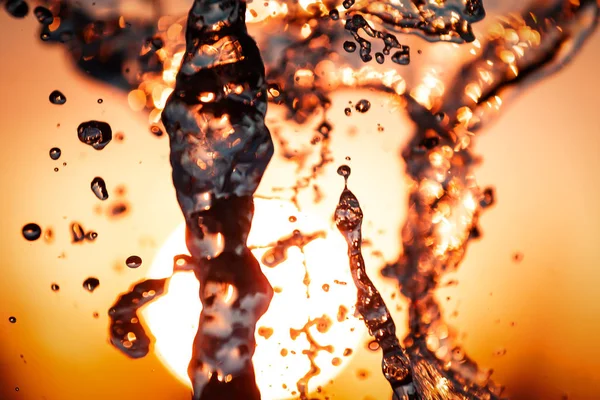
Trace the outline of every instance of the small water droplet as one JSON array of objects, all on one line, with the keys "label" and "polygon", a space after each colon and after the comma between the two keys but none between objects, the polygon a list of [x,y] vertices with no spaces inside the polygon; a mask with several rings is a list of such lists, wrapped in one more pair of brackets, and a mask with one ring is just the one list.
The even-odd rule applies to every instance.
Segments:
[{"label": "small water droplet", "polygon": [[344,112],[346,116],[350,116],[352,113],[352,111],[350,107],[346,107],[348,108],[345,108]]},{"label": "small water droplet", "polygon": [[360,99],[362,100],[358,101],[355,107],[357,111],[361,112],[359,113],[364,113],[368,111],[370,109],[371,105],[370,101],[369,101],[365,99]]},{"label": "small water droplet", "polygon": [[346,179],[350,176],[351,172],[351,170],[349,166],[347,165],[341,165],[337,170],[338,175],[342,176]]},{"label": "small water droplet", "polygon": [[21,389],[19,387],[15,387],[15,391],[19,392],[18,391]]},{"label": "small water droplet", "polygon": [[102,104],[103,103],[103,99],[100,98],[97,100],[98,104]]},{"label": "small water droplet", "polygon": [[335,9],[330,10],[329,15],[330,18],[335,21],[339,19],[339,12],[338,10],[334,8]]},{"label": "small water droplet", "polygon": [[350,41],[346,41],[343,43],[343,47],[345,51],[351,53],[355,51],[357,47],[356,44],[356,43]]},{"label": "small water droplet", "polygon": [[7,12],[11,15],[16,18],[24,18],[28,14],[29,10],[29,6],[25,1],[21,0],[8,0],[5,5]]},{"label": "small water droplet", "polygon": [[142,263],[142,259],[138,256],[133,255],[133,256],[128,257],[126,261],[126,265],[130,268],[134,269],[140,267]]},{"label": "small water droplet", "polygon": [[61,105],[65,104],[67,100],[65,95],[61,92],[57,90],[53,90],[49,96],[49,99],[51,103],[57,105]]},{"label": "small water droplet", "polygon": [[351,159],[351,157],[347,156],[346,155],[345,160],[350,161]]},{"label": "small water droplet", "polygon": [[52,24],[53,20],[53,16],[51,11],[48,9],[42,6],[37,6],[34,10],[34,14],[38,21],[39,22],[44,25],[48,25]]},{"label": "small water droplet", "polygon": [[380,64],[383,64],[385,60],[383,53],[379,52],[378,51],[375,55],[376,62]]},{"label": "small water droplet", "polygon": [[401,65],[408,65],[410,62],[410,54],[409,47],[407,46],[402,46],[402,49],[394,53],[391,58],[394,63]]},{"label": "small water droplet", "polygon": [[22,229],[22,233],[25,239],[29,241],[34,241],[38,239],[41,235],[42,231],[39,225],[38,225],[34,223],[30,223],[25,225]]},{"label": "small water droplet", "polygon": [[89,277],[84,281],[83,286],[87,291],[92,292],[99,286],[100,282],[97,278],[91,277]]},{"label": "small water droplet", "polygon": [[72,241],[74,243],[78,243],[84,240],[85,238],[85,232],[83,228],[79,223],[75,222],[71,224],[70,229],[71,227]]},{"label": "small water droplet", "polygon": [[93,315],[94,318],[98,318],[99,317],[99,313],[98,312],[94,312]]},{"label": "small water droplet", "polygon": [[294,216],[290,216],[289,218],[289,222],[292,222],[293,223],[297,221],[297,218]]},{"label": "small water droplet", "polygon": [[91,189],[97,198],[101,200],[105,200],[109,198],[105,182],[101,177],[96,177],[92,180],[91,185]]},{"label": "small water droplet", "polygon": [[342,4],[345,9],[349,9],[355,2],[355,0],[344,0]]},{"label": "small water droplet", "polygon": [[10,317],[9,318],[9,322],[12,323],[16,323],[17,319],[16,321],[16,317],[12,316]]},{"label": "small water droplet", "polygon": [[164,133],[160,126],[156,125],[152,125],[150,128],[151,133],[156,136],[159,137],[161,137]]},{"label": "small water droplet", "polygon": [[92,231],[91,231],[87,233],[86,232],[85,239],[89,241],[93,241],[97,238],[98,234],[96,232]]},{"label": "small water droplet", "polygon": [[50,149],[49,154],[52,160],[58,160],[62,154],[60,148],[55,147]]},{"label": "small water droplet", "polygon": [[102,150],[112,139],[112,129],[108,123],[92,120],[80,124],[77,130],[79,140],[83,143],[87,144],[98,150]]},{"label": "small water droplet", "polygon": [[51,290],[56,292],[59,291],[60,288],[58,284],[54,283],[51,286]]},{"label": "small water droplet", "polygon": [[480,201],[481,208],[485,208],[489,207],[494,204],[495,200],[494,195],[494,189],[492,188],[486,188],[483,192],[483,197]]},{"label": "small water droplet", "polygon": [[54,172],[58,172],[59,170],[58,166],[57,168],[56,166],[54,169]]}]

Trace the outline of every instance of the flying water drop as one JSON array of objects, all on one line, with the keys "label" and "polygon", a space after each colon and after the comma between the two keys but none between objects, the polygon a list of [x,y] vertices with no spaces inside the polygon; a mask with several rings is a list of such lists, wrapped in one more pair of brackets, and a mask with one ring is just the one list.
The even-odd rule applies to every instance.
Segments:
[{"label": "flying water drop", "polygon": [[52,160],[58,160],[60,157],[62,153],[60,148],[55,147],[50,149],[49,154]]},{"label": "flying water drop", "polygon": [[29,10],[29,6],[25,1],[21,0],[8,0],[5,5],[7,12],[11,15],[16,18],[24,18],[28,14]]},{"label": "flying water drop", "polygon": [[142,259],[138,256],[132,255],[126,259],[126,265],[130,268],[134,269],[140,267],[142,263]]},{"label": "flying water drop", "polygon": [[98,199],[103,200],[103,201],[109,198],[105,182],[101,177],[96,177],[92,180],[91,185],[91,189],[92,191]]},{"label": "flying water drop", "polygon": [[370,109],[371,105],[370,101],[366,100],[367,99],[362,99],[357,103],[355,107],[357,111],[358,111],[361,113],[365,113]]},{"label": "flying water drop", "polygon": [[39,22],[44,25],[48,25],[52,24],[53,20],[54,20],[52,12],[48,9],[42,6],[37,6],[34,10],[34,14],[38,21]]},{"label": "flying water drop", "polygon": [[92,277],[88,277],[83,283],[83,285],[84,289],[85,289],[91,293],[92,292],[99,286],[100,282],[97,278]]},{"label": "flying water drop", "polygon": [[77,130],[79,140],[83,143],[87,144],[98,150],[102,150],[112,139],[112,130],[109,124],[105,122],[95,121],[91,120],[80,124]]},{"label": "flying water drop", "polygon": [[61,105],[65,104],[67,100],[65,95],[61,92],[57,90],[55,90],[49,95],[49,99],[51,103],[57,105]]},{"label": "flying water drop", "polygon": [[39,225],[38,225],[34,223],[30,223],[25,225],[22,229],[22,233],[25,239],[29,241],[34,241],[38,239],[41,235],[42,231]]}]

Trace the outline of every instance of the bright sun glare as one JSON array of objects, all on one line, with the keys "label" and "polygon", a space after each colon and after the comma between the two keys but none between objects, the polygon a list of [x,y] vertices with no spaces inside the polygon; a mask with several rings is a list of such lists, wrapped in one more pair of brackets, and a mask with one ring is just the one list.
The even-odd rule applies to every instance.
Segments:
[{"label": "bright sun glare", "polygon": [[[315,361],[321,372],[309,381],[310,392],[326,386],[345,367],[367,335],[366,329],[361,321],[353,316],[356,293],[349,270],[345,241],[337,231],[325,222],[299,212],[291,202],[256,199],[254,220],[248,243],[259,261],[270,245],[283,237],[287,237],[296,229],[307,234],[319,231],[325,231],[325,237],[313,241],[306,245],[303,252],[297,247],[289,247],[287,260],[272,269],[261,263],[263,272],[276,291],[267,313],[258,321],[256,335],[257,348],[253,359],[257,383],[264,400],[288,399],[298,395],[296,384],[310,369],[309,357],[302,352],[311,348],[305,334],[293,335],[291,329],[301,330],[308,320],[327,316],[333,323],[328,331],[316,325],[309,328],[310,334],[319,345],[333,347],[332,352],[319,351]],[[170,281],[166,294],[142,310],[142,315],[155,339],[155,352],[165,365],[183,382],[191,387],[187,372],[194,337],[196,333],[201,306],[198,296],[199,285],[192,272],[178,272]],[[172,272],[173,256],[187,253],[184,238],[185,227],[182,223],[169,237],[156,256],[148,274],[149,278],[160,278],[168,276]],[[309,297],[304,283],[305,263],[310,277]]]}]

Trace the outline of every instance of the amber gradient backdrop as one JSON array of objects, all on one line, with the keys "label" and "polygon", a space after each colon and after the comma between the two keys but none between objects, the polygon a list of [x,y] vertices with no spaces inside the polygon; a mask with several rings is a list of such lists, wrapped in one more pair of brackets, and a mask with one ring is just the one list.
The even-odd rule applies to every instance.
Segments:
[{"label": "amber gradient backdrop", "polygon": [[[107,311],[117,295],[145,275],[153,256],[181,219],[170,177],[167,140],[149,134],[145,114],[131,112],[124,92],[87,79],[74,69],[59,46],[43,45],[36,36],[38,27],[32,15],[20,22],[1,12],[0,17],[0,113],[1,117],[0,152],[0,400],[189,399],[189,392],[152,354],[141,360],[129,360],[109,345]],[[598,247],[600,243],[600,125],[598,117],[600,33],[596,33],[571,65],[553,77],[526,90],[480,138],[475,148],[485,159],[477,171],[479,183],[496,187],[497,203],[480,218],[484,237],[471,245],[459,272],[447,278],[459,280],[458,286],[439,291],[449,322],[461,332],[461,343],[482,366],[495,369],[494,378],[507,386],[507,394],[513,399],[600,399],[600,273],[598,269]],[[352,157],[352,187],[361,201],[368,221],[365,234],[388,261],[399,254],[398,228],[405,217],[406,193],[399,151],[412,129],[405,117],[388,113],[389,104],[377,101],[369,113],[349,120],[341,112],[348,97],[356,101],[360,95],[339,94],[331,112],[341,139],[334,139],[335,161],[326,171],[326,197],[317,213],[331,214],[342,186],[334,171],[347,155]],[[363,350],[328,390],[337,399],[389,399],[389,389],[378,371],[380,355]],[[125,140],[98,152],[77,141],[76,126],[89,118],[109,121],[115,132],[124,132]],[[20,228],[30,221],[55,230],[54,243],[24,241]],[[71,244],[68,228],[73,220],[100,233],[95,243]],[[114,190],[119,184],[127,188],[123,198],[131,207],[127,215],[118,219],[107,218],[107,210],[119,199]],[[105,204],[96,199],[88,187],[94,175],[104,177],[112,196]],[[262,187],[289,182],[289,169],[270,167]],[[50,105],[47,95],[56,88],[69,98],[65,106]],[[132,253],[143,257],[145,265],[134,271],[124,266],[124,259]],[[97,276],[102,283],[94,293],[85,292],[80,284],[89,276]],[[391,280],[375,279],[393,308],[391,293],[397,290]],[[47,151],[56,145],[64,152],[59,161],[51,161]],[[368,368],[372,372],[366,380],[356,378],[357,368]],[[395,312],[399,325],[405,325],[405,314]],[[345,133],[354,124],[360,132],[353,136]],[[515,251],[524,255],[519,263],[512,261]],[[49,290],[52,282],[60,284],[60,292]],[[383,133],[377,131],[376,121],[386,128]],[[17,317],[17,324],[8,323],[9,315]],[[380,266],[370,264],[372,276]]]}]

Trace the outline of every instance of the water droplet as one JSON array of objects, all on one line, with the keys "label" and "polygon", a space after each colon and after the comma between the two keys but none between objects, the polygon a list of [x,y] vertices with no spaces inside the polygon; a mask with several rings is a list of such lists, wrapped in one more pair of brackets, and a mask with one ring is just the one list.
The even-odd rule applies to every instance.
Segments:
[{"label": "water droplet", "polygon": [[44,25],[48,25],[52,24],[53,21],[53,17],[52,12],[48,9],[44,7],[40,6],[39,6],[34,9],[34,14],[38,21],[39,22]]},{"label": "water droplet", "polygon": [[350,53],[351,53],[355,51],[357,47],[355,43],[350,41],[345,41],[343,44],[343,46],[344,50]]},{"label": "water droplet", "polygon": [[98,104],[102,104],[103,103],[103,99],[99,98],[97,101]]},{"label": "water droplet", "polygon": [[367,344],[367,348],[372,351],[376,351],[379,350],[380,346],[378,342],[376,340],[372,340]]},{"label": "water droplet", "polygon": [[56,292],[59,291],[60,288],[58,284],[54,283],[51,286],[51,290]]},{"label": "water droplet", "polygon": [[365,99],[361,99],[356,105],[355,107],[358,112],[363,113],[367,112],[370,109],[371,105],[370,101],[369,101]]},{"label": "water droplet", "polygon": [[337,170],[338,175],[342,176],[346,179],[350,176],[351,172],[351,170],[349,166],[347,165],[341,165]]},{"label": "water droplet", "polygon": [[394,53],[391,58],[394,63],[401,65],[408,65],[410,62],[410,54],[409,47],[407,46],[402,46],[401,45],[402,49]]},{"label": "water droplet", "polygon": [[17,320],[16,319],[14,316],[10,316],[12,317],[9,317],[9,322],[12,323],[16,323]]},{"label": "water droplet", "polygon": [[61,92],[57,90],[53,90],[49,96],[49,99],[51,103],[57,105],[61,105],[65,104],[67,100],[65,95]]},{"label": "water droplet", "polygon": [[150,128],[151,133],[156,136],[159,137],[161,137],[164,133],[160,126],[156,125],[152,125]]},{"label": "water droplet", "polygon": [[378,51],[375,55],[376,62],[380,64],[383,64],[385,60],[383,53],[379,52]]},{"label": "water droplet", "polygon": [[339,19],[339,11],[336,9],[332,9],[331,11],[330,9],[329,16],[330,18],[335,21]]},{"label": "water droplet", "polygon": [[15,391],[19,392],[18,391],[21,389],[19,387],[15,387]]},{"label": "water droplet", "polygon": [[342,4],[345,9],[349,9],[355,2],[355,0],[344,0]]},{"label": "water droplet", "polygon": [[99,286],[100,282],[97,278],[91,277],[89,277],[84,281],[83,286],[87,291],[92,292]]},{"label": "water droplet", "polygon": [[290,216],[289,218],[289,222],[293,222],[292,223],[297,221],[297,218],[294,216]]},{"label": "water droplet", "polygon": [[481,207],[485,208],[489,207],[494,204],[495,200],[494,195],[494,189],[492,188],[486,188],[483,192],[483,197],[480,201],[480,203]]},{"label": "water droplet", "polygon": [[345,160],[350,161],[351,159],[351,157],[347,156],[346,155]]},{"label": "water droplet", "polygon": [[56,166],[54,169],[54,172],[58,172],[59,170],[58,166],[57,168]]},{"label": "water droplet", "polygon": [[80,124],[77,130],[78,132],[78,137],[81,142],[89,145],[97,150],[101,150],[112,140],[112,129],[108,123],[92,120]]},{"label": "water droplet", "polygon": [[134,269],[140,267],[142,263],[142,259],[138,256],[133,255],[133,256],[128,257],[126,260],[126,265],[130,268]]},{"label": "water droplet", "polygon": [[99,317],[99,313],[98,312],[94,312],[93,315],[94,318],[98,318]]},{"label": "water droplet", "polygon": [[352,113],[352,112],[351,108],[347,107],[348,108],[345,108],[344,112],[346,116],[350,116]]},{"label": "water droplet", "polygon": [[16,18],[24,18],[28,14],[29,10],[29,6],[25,1],[21,0],[8,0],[5,5],[7,12],[11,15]]},{"label": "water droplet", "polygon": [[75,222],[71,224],[70,229],[71,227],[72,241],[74,243],[78,243],[84,240],[85,238],[85,232],[83,228],[79,223]]},{"label": "water droplet", "polygon": [[87,233],[86,232],[85,239],[89,241],[93,241],[97,238],[98,234],[96,232],[92,231],[91,231]]},{"label": "water droplet", "polygon": [[91,185],[91,189],[98,199],[102,200],[106,200],[109,196],[107,190],[105,182],[101,177],[96,177],[92,180]]},{"label": "water droplet", "polygon": [[61,154],[61,152],[60,148],[55,147],[50,149],[49,154],[52,160],[56,160],[60,158]]},{"label": "water droplet", "polygon": [[30,223],[25,225],[22,229],[22,233],[25,239],[29,241],[34,241],[38,239],[41,235],[42,231],[39,225],[38,225],[34,223]]}]

